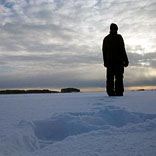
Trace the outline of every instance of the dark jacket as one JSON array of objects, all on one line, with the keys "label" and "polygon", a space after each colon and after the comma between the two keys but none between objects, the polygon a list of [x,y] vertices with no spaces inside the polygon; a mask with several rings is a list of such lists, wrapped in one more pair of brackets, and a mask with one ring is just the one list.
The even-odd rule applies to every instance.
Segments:
[{"label": "dark jacket", "polygon": [[118,65],[127,67],[129,62],[128,59],[125,49],[125,47],[123,39],[121,35],[116,33],[111,33],[105,37],[103,41],[102,52],[103,50],[103,57],[104,65],[105,67],[109,67]]}]

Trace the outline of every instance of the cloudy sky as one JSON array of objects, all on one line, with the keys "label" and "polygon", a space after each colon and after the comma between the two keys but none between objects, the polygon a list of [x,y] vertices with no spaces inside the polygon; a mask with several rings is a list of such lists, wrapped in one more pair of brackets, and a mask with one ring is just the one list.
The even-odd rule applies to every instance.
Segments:
[{"label": "cloudy sky", "polygon": [[105,68],[103,67],[103,63],[101,47],[103,38],[109,33],[109,27],[110,23],[117,23],[119,27],[119,32],[124,38],[126,49],[130,62],[129,67],[125,69],[125,86],[156,86],[156,16],[156,0],[68,0],[0,0],[0,89],[27,88],[42,88],[59,89],[64,87],[93,88],[105,87]]}]

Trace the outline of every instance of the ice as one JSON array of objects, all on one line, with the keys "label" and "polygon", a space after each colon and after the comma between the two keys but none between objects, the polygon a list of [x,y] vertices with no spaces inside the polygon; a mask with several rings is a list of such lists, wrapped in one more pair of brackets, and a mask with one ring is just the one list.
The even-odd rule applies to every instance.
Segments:
[{"label": "ice", "polygon": [[73,93],[69,94],[27,95],[7,95],[0,96],[0,156],[27,156],[25,155],[34,156],[79,156],[112,156],[116,155],[125,156],[132,156],[145,155],[156,156],[156,118],[155,91],[146,91],[144,92],[126,92],[125,97],[108,97],[103,93]]}]

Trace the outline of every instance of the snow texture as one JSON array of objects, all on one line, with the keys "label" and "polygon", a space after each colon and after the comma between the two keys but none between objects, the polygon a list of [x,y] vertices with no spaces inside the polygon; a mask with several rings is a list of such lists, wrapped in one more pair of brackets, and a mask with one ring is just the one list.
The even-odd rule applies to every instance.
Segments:
[{"label": "snow texture", "polygon": [[0,156],[58,156],[135,156],[156,156],[156,102],[155,91],[145,91],[143,92],[126,92],[124,97],[109,97],[104,93],[80,93],[58,94],[48,94],[16,95],[0,95]]}]

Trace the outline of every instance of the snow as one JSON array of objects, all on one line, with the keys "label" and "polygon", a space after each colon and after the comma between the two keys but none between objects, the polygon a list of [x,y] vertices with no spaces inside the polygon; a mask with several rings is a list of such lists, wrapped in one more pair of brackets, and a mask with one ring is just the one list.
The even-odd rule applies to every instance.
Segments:
[{"label": "snow", "polygon": [[0,156],[69,156],[144,156],[155,156],[156,154],[156,91],[129,91],[122,97],[109,97],[104,93],[77,93],[55,94],[46,94],[0,95]]}]

